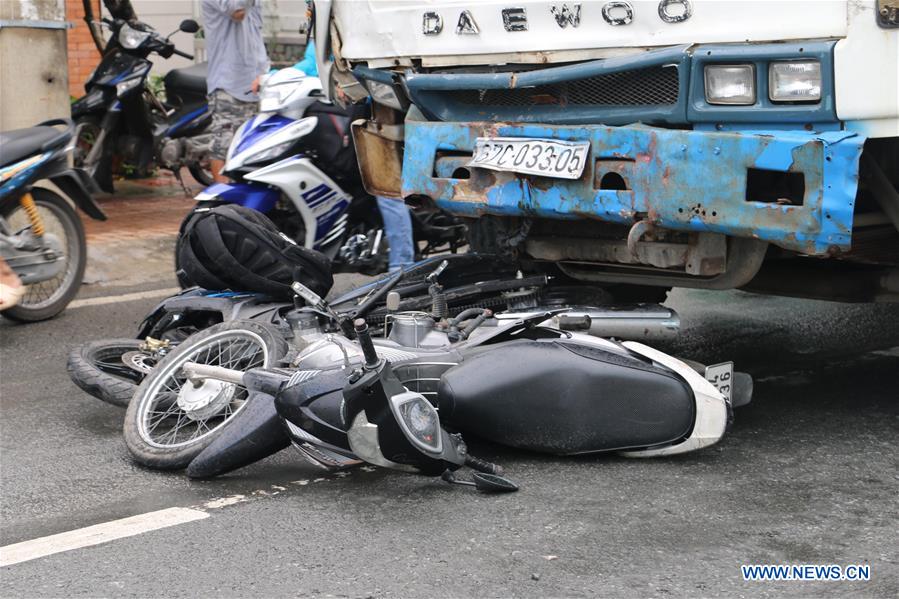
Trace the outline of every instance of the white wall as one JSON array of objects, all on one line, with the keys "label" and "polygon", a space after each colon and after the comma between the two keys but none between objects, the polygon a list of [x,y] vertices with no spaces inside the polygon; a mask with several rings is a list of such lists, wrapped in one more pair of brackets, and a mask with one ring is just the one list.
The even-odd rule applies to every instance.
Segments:
[{"label": "white wall", "polygon": [[[306,22],[306,0],[262,0],[266,40],[275,37],[283,43],[303,43],[306,34],[300,35],[297,30]],[[162,34],[166,35],[175,30],[183,19],[194,18],[202,25],[199,0],[132,0],[132,4],[140,20],[149,24]],[[195,52],[194,36],[180,32],[171,37],[178,49],[198,56],[198,61],[203,59],[203,43],[199,44],[199,52]],[[170,69],[189,65],[191,61],[173,55],[168,61],[154,56],[153,73],[164,74]]]},{"label": "white wall", "polygon": [[[132,0],[132,4],[139,20],[148,24],[155,28],[163,37],[176,30],[183,19],[195,18],[194,4],[198,4],[198,0]],[[171,69],[190,65],[193,62],[174,55],[167,60],[155,55],[150,58],[154,62],[153,73],[164,74]],[[192,54],[194,53],[194,43],[192,34],[177,32],[171,39],[179,50]]]}]

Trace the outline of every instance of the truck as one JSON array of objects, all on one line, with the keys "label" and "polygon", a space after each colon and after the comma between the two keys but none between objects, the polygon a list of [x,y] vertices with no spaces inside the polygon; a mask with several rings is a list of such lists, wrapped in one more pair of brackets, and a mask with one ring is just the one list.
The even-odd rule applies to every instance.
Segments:
[{"label": "truck", "polygon": [[569,2],[533,0],[404,1],[400,0],[314,0],[311,17],[320,74],[334,100],[344,103],[371,102],[371,117],[352,124],[363,179],[370,193],[414,203],[431,203],[469,221],[471,250],[551,263],[566,277],[616,290],[627,297],[652,299],[672,287],[753,292],[853,302],[899,301],[899,0],[750,1],[662,0],[608,0]]}]

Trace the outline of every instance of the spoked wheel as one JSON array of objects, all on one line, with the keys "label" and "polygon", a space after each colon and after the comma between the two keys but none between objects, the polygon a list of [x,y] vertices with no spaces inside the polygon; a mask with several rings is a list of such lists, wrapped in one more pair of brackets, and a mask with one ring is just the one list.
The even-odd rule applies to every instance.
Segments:
[{"label": "spoked wheel", "polygon": [[[75,211],[65,199],[48,189],[34,188],[31,193],[44,226],[44,242],[57,254],[64,263],[58,274],[50,279],[28,285],[25,294],[17,305],[3,312],[3,316],[22,322],[32,322],[51,318],[61,312],[76,295],[81,285],[87,259],[85,234],[82,222]],[[6,219],[12,232],[22,231],[32,225],[22,205],[10,203],[2,216]]]},{"label": "spoked wheel", "polygon": [[208,379],[196,385],[183,376],[182,367],[188,362],[243,371],[277,364],[287,351],[287,344],[280,332],[272,326],[245,320],[236,320],[210,327],[190,337],[164,358],[139,386],[128,407],[124,425],[124,436],[128,448],[139,463],[159,469],[175,469],[184,467],[215,439],[216,434],[250,401],[248,390],[244,386]]}]

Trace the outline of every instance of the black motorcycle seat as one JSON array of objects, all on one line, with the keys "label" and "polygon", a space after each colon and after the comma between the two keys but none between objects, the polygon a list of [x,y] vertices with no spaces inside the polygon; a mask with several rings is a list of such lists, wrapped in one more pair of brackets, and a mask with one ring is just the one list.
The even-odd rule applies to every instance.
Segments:
[{"label": "black motorcycle seat", "polygon": [[691,387],[674,372],[635,357],[563,340],[522,341],[502,345],[466,357],[464,361],[443,374],[438,393],[441,420],[466,433],[500,444],[527,450],[564,455],[649,447],[673,443],[689,435],[695,420],[695,401]]},{"label": "black motorcycle seat", "polygon": [[[38,126],[29,128],[13,130],[0,133],[0,166],[6,166],[22,160],[32,155],[40,153],[44,144],[61,135],[60,130],[49,126]],[[66,142],[70,138],[61,138],[59,146]]]},{"label": "black motorcycle seat", "polygon": [[206,94],[207,88],[207,63],[203,62],[188,67],[173,69],[168,72],[164,79],[164,84],[167,89],[183,90],[195,93]]}]

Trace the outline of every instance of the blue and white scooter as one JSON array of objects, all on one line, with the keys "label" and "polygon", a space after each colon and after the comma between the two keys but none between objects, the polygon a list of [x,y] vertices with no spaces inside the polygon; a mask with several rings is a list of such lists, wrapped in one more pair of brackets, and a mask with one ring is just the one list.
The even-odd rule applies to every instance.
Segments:
[{"label": "blue and white scooter", "polygon": [[377,273],[386,269],[387,249],[380,217],[375,202],[362,188],[349,128],[351,117],[345,110],[324,100],[321,81],[293,68],[286,68],[264,79],[260,96],[260,113],[242,125],[235,134],[228,151],[224,172],[234,182],[214,184],[196,196],[198,212],[225,203],[237,204],[262,212],[271,218],[282,232],[299,244],[323,252],[333,261],[336,270]]},{"label": "blue and white scooter", "polygon": [[[242,125],[235,134],[228,151],[224,172],[233,182],[212,185],[196,196],[198,212],[226,203],[238,204],[266,214],[283,233],[302,246],[322,252],[331,260],[335,272],[358,272],[373,274],[386,271],[388,247],[377,202],[363,189],[350,129],[354,114],[325,100],[320,80],[295,68],[286,68],[264,78],[260,95],[260,113]],[[465,244],[465,228],[448,215],[438,212],[412,211],[412,220],[417,256],[422,257],[438,251],[453,251]]]}]

